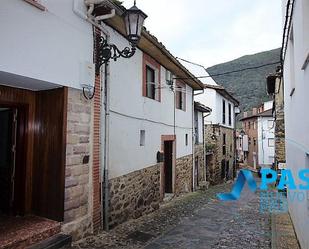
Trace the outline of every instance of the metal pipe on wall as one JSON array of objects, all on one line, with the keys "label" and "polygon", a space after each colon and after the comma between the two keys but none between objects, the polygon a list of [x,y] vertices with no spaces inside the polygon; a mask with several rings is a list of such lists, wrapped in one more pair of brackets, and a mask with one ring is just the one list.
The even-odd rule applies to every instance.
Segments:
[{"label": "metal pipe on wall", "polygon": [[[101,107],[100,116],[100,125],[105,124],[104,133],[100,131],[100,144],[102,145],[102,141],[104,141],[104,152],[101,145],[100,148],[100,162],[103,162],[103,168],[101,164],[101,205],[102,209],[101,214],[101,222],[104,230],[109,231],[109,190],[108,177],[109,168],[108,170],[109,162],[109,121],[110,109],[109,105],[110,95],[109,72],[109,68],[108,64],[105,64],[105,68],[101,68],[100,92],[101,90],[101,102],[100,104],[102,108],[102,94],[103,90],[102,83],[104,80],[104,114]],[[102,33],[106,36],[107,41],[111,40],[110,39],[110,35],[107,29],[100,24],[97,20],[103,20],[111,17],[115,15],[115,11],[113,11],[109,14],[97,17],[97,19],[91,15],[93,10],[92,6],[96,3],[104,2],[101,0],[94,0],[84,1],[89,8],[87,14],[81,12],[78,8],[78,2],[75,0],[73,3],[73,12],[81,18],[88,22],[94,26],[100,29]]]}]

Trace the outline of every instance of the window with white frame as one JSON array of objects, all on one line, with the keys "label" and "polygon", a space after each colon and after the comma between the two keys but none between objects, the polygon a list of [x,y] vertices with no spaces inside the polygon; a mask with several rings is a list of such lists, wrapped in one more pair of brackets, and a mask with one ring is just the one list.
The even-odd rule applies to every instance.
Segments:
[{"label": "window with white frame", "polygon": [[185,111],[186,109],[186,88],[185,84],[178,82],[176,82],[176,109],[177,109]]},{"label": "window with white frame", "polygon": [[161,101],[160,78],[161,67],[159,63],[157,62],[151,57],[144,53],[143,60],[143,96],[154,100]]},{"label": "window with white frame", "polygon": [[166,84],[169,86],[173,86],[173,74],[168,70],[166,70]]},{"label": "window with white frame", "polygon": [[147,83],[146,90],[146,97],[150,98],[155,100],[156,98],[156,73],[155,69],[154,69],[148,65],[146,65],[146,85]]},{"label": "window with white frame", "polygon": [[226,104],[225,100],[222,100],[222,123],[225,124],[226,122],[226,105],[225,102]]},{"label": "window with white frame", "polygon": [[232,107],[230,103],[228,105],[228,116],[229,114],[228,118],[229,126],[233,125],[232,124]]},{"label": "window with white frame", "polygon": [[268,119],[267,124],[268,129],[272,129],[274,126],[274,121],[273,120],[269,120]]},{"label": "window with white frame", "polygon": [[146,136],[145,130],[140,130],[140,146],[145,146]]}]

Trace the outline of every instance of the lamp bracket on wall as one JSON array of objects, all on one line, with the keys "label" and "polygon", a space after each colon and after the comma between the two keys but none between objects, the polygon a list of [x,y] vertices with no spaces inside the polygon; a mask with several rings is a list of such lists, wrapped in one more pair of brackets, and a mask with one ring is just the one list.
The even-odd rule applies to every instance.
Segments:
[{"label": "lamp bracket on wall", "polygon": [[130,47],[126,47],[122,50],[119,49],[116,45],[112,44],[108,44],[106,39],[102,36],[100,36],[97,41],[96,46],[96,75],[99,75],[101,66],[104,64],[108,63],[111,59],[115,61],[119,58],[121,57],[125,58],[129,58],[133,56],[135,54],[136,50],[136,45],[132,45],[131,49]]}]

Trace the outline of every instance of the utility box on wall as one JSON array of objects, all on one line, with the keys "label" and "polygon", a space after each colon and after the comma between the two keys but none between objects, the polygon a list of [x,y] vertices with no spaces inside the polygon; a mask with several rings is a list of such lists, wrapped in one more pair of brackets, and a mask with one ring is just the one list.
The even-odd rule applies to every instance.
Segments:
[{"label": "utility box on wall", "polygon": [[159,151],[157,153],[157,163],[165,162],[164,161],[164,153]]}]

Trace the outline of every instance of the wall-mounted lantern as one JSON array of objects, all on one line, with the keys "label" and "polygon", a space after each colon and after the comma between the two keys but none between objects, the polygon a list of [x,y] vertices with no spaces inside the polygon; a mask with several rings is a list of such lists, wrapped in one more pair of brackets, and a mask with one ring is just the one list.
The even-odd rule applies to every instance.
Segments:
[{"label": "wall-mounted lantern", "polygon": [[126,29],[126,37],[130,43],[131,47],[125,47],[122,51],[114,44],[109,44],[105,38],[101,36],[97,42],[96,49],[96,74],[98,75],[100,71],[100,67],[104,64],[110,61],[110,59],[116,60],[121,57],[125,58],[129,58],[133,56],[136,52],[136,48],[140,40],[144,21],[148,17],[145,13],[136,7],[136,2],[134,2],[134,6],[124,12],[123,16],[122,16],[124,20]]}]

